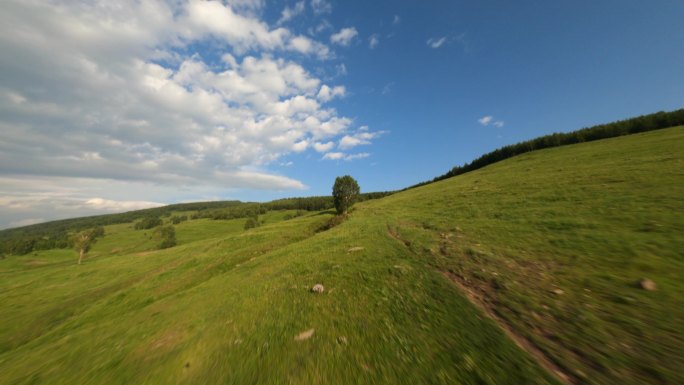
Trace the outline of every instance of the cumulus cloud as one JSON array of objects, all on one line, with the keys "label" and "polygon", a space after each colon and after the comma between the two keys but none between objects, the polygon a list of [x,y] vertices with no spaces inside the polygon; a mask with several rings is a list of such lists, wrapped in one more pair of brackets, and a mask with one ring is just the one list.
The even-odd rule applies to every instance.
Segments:
[{"label": "cumulus cloud", "polygon": [[505,122],[501,120],[495,120],[493,116],[488,115],[478,119],[479,123],[484,126],[492,125],[495,127],[500,128],[504,126]]},{"label": "cumulus cloud", "polygon": [[[302,52],[321,50],[324,45],[281,28],[272,30],[260,20],[237,14],[228,3],[190,1],[177,10],[162,2],[131,2],[127,7],[103,6],[81,7],[60,3],[39,4],[9,1],[0,17],[0,48],[4,53],[0,59],[0,69],[6,75],[0,85],[0,165],[0,172],[8,174],[54,175],[180,183],[199,181],[226,185],[225,179],[250,165],[265,166],[289,152],[302,150],[307,140],[329,138],[343,133],[351,121],[323,104],[344,94],[344,86],[321,86],[320,81],[299,64],[265,54],[260,56],[223,54],[223,67],[206,64],[199,55],[185,56],[174,48],[210,36],[222,39],[240,52],[256,47],[262,50],[290,49]],[[256,10],[258,3],[242,1],[231,3]],[[161,65],[165,61],[176,62],[169,66]]]},{"label": "cumulus cloud", "polygon": [[343,46],[349,46],[353,39],[358,35],[358,31],[353,27],[346,27],[348,28],[343,28],[335,34],[331,35],[330,40],[333,43]]},{"label": "cumulus cloud", "polygon": [[341,97],[345,96],[346,92],[346,88],[344,86],[340,86],[330,87],[326,85],[322,85],[317,95],[318,99],[323,102],[327,102],[331,100],[336,97]]},{"label": "cumulus cloud", "polygon": [[[302,182],[276,174],[268,168],[290,153],[312,150],[326,153],[342,137],[348,134],[352,121],[325,103],[346,94],[345,86],[326,84],[296,61],[305,57],[323,59],[333,56],[328,45],[280,26],[272,27],[260,19],[265,3],[261,0],[197,1],[145,1],[125,0],[114,3],[33,2],[6,0],[0,15],[0,121],[0,177],[62,178],[28,200],[22,198],[26,185],[16,185],[11,189],[0,183],[0,197],[14,197],[11,205],[0,205],[0,216],[14,222],[28,218],[54,218],[26,211],[23,218],[6,216],[7,210],[60,207],[82,214],[143,202],[171,202],[180,186],[203,186],[221,196],[222,189],[306,189]],[[87,185],[111,186],[134,183],[132,191],[155,191],[168,199],[130,196],[124,191],[93,189],[84,195]],[[347,28],[332,42],[345,45],[358,34],[354,28]],[[282,15],[284,23],[301,13],[306,4],[300,1]],[[68,189],[63,196],[44,195],[77,179],[80,189]],[[309,2],[314,12],[329,13],[330,3],[320,0]],[[347,72],[343,64],[337,64],[338,76]],[[152,190],[148,184],[161,187]]]},{"label": "cumulus cloud", "polygon": [[485,116],[479,119],[478,118],[478,122],[482,125],[486,126],[492,122],[493,118],[492,116]]},{"label": "cumulus cloud", "polygon": [[343,150],[347,150],[360,145],[370,145],[372,140],[386,133],[385,131],[369,132],[365,126],[356,132],[351,134],[345,135],[340,139],[338,147]]},{"label": "cumulus cloud", "polygon": [[326,152],[330,150],[335,146],[335,142],[331,141],[324,143],[318,142],[314,143],[313,148],[314,146],[315,151],[320,152]]},{"label": "cumulus cloud", "polygon": [[335,160],[343,159],[345,155],[344,153],[340,152],[329,152],[324,155],[322,159]]}]

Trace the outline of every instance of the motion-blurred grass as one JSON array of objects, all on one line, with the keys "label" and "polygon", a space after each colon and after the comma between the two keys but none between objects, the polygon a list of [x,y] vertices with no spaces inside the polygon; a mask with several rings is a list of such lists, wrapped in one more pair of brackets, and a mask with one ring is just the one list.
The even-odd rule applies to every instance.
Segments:
[{"label": "motion-blurred grass", "polygon": [[[462,176],[358,205],[346,222],[325,232],[315,232],[332,214],[315,213],[285,221],[286,211],[267,213],[263,226],[244,231],[244,219],[228,221],[193,220],[175,226],[179,245],[159,252],[147,235],[128,224],[109,226],[82,266],[77,265],[75,251],[56,250],[0,260],[0,384],[216,384],[356,384],[389,383],[418,384],[513,384],[556,383],[556,379],[519,348],[486,315],[468,301],[448,276],[466,285],[519,334],[532,341],[576,381],[591,383],[679,383],[683,377],[676,369],[683,367],[684,275],[682,209],[684,128],[671,129],[530,153]],[[658,284],[656,292],[643,291],[633,284],[644,276]],[[298,333],[315,329],[310,339],[294,340]],[[309,292],[316,282],[326,286],[322,295]]]}]

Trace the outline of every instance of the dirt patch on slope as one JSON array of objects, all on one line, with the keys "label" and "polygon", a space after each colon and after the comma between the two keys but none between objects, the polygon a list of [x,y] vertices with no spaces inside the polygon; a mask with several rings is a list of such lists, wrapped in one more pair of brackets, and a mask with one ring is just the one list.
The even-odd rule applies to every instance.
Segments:
[{"label": "dirt patch on slope", "polygon": [[566,384],[575,384],[579,383],[575,377],[568,374],[554,362],[532,342],[523,336],[519,334],[504,320],[495,313],[494,306],[487,301],[486,298],[476,291],[471,289],[462,281],[461,277],[449,272],[442,272],[442,274],[458,287],[463,294],[468,298],[470,302],[476,306],[499,326],[509,338],[513,341],[522,349],[532,356],[538,364],[557,377],[562,382]]}]

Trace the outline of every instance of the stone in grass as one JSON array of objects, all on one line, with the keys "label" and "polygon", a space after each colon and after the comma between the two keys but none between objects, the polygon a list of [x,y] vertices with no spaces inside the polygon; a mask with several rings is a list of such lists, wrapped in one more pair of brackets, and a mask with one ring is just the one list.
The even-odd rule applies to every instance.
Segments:
[{"label": "stone in grass", "polygon": [[646,278],[642,279],[638,282],[638,285],[641,289],[649,291],[653,291],[657,290],[657,286],[655,282],[649,279]]},{"label": "stone in grass", "polygon": [[298,341],[306,340],[312,337],[314,333],[315,330],[313,328],[308,330],[307,330],[300,333],[296,336],[295,337],[294,339]]},{"label": "stone in grass", "polygon": [[349,250],[348,248],[348,252],[355,252],[364,250],[364,247],[356,246],[358,247],[351,247]]},{"label": "stone in grass", "polygon": [[312,287],[311,291],[315,293],[323,293],[325,289],[323,285],[321,284],[317,284]]}]

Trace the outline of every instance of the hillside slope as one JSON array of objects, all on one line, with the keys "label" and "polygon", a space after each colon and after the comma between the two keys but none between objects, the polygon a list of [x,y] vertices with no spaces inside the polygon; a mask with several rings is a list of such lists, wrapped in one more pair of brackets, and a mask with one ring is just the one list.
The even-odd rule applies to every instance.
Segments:
[{"label": "hillside slope", "polygon": [[[274,211],[265,225],[244,232],[241,221],[190,221],[176,227],[181,245],[162,251],[144,251],[144,239],[124,225],[107,226],[107,234],[84,265],[78,266],[73,251],[55,250],[0,261],[0,384],[259,383],[367,384],[371,383],[502,384],[578,382],[597,383],[682,383],[678,368],[684,366],[681,326],[684,322],[684,218],[684,156],[684,131],[682,127],[528,153],[470,173],[356,206],[348,221],[326,232],[315,232],[332,214],[323,212],[285,221]],[[647,276],[658,284],[658,291],[642,291],[634,283]],[[501,325],[534,355],[525,354],[502,329]],[[316,282],[326,286],[322,295],[309,292]],[[211,236],[201,236],[204,225]]]}]

